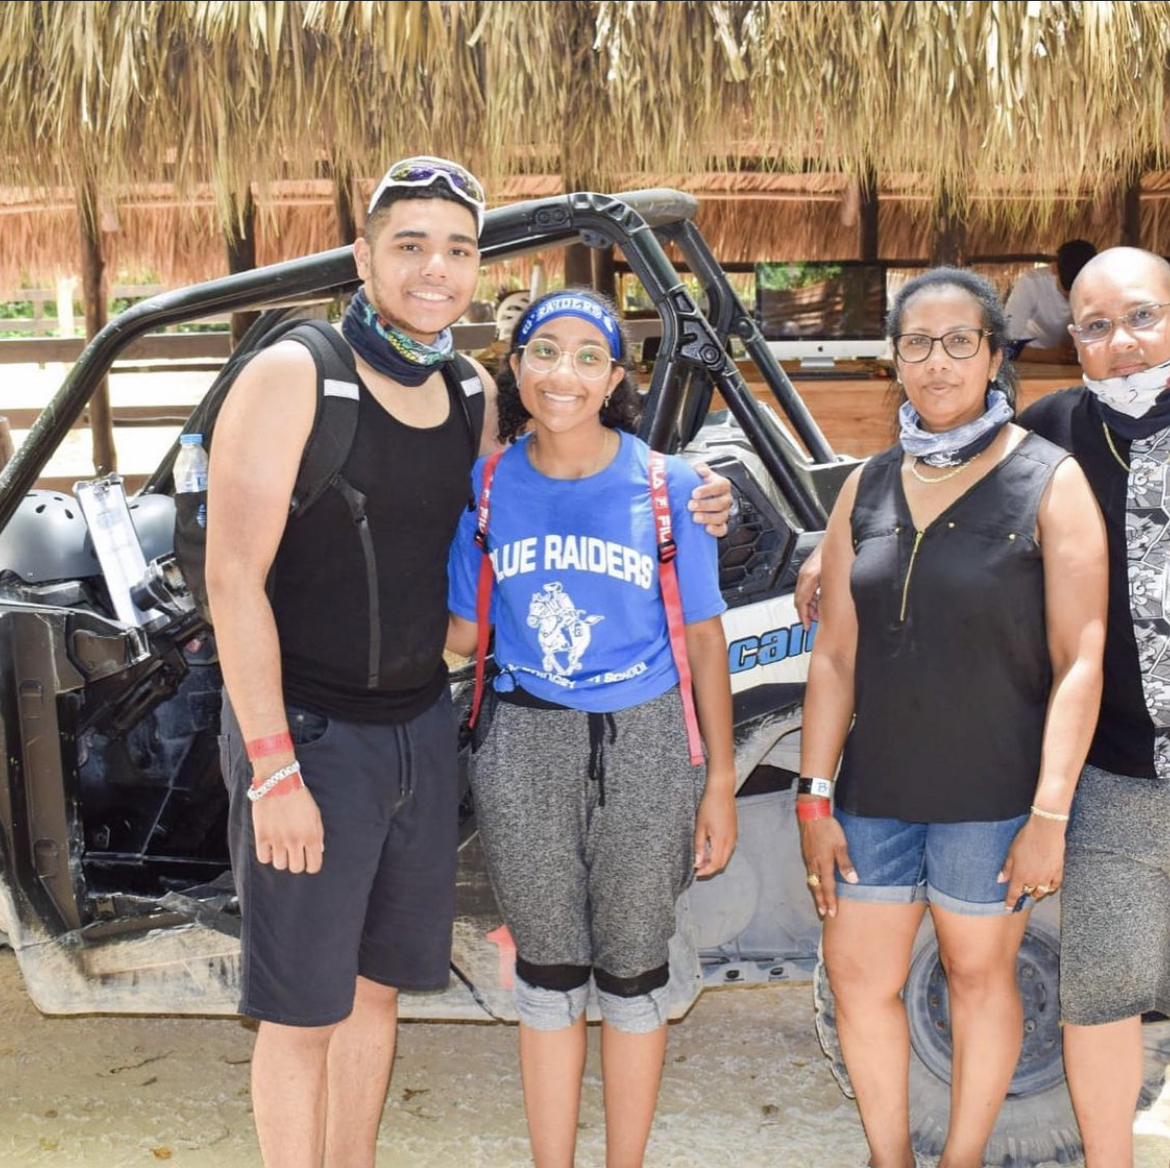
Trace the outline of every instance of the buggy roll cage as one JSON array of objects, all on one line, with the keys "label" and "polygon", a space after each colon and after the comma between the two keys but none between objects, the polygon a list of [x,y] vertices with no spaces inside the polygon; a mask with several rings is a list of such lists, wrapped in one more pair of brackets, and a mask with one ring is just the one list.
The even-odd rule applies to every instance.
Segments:
[{"label": "buggy roll cage", "polygon": [[[582,192],[513,204],[488,211],[480,242],[483,261],[579,241],[593,247],[616,246],[662,316],[662,345],[651,376],[642,435],[656,449],[672,452],[695,435],[717,389],[806,530],[821,530],[825,525],[825,509],[811,486],[798,457],[764,421],[728,350],[730,336],[738,337],[815,464],[836,462],[835,455],[692,222],[698,200],[675,189],[653,189],[610,195]],[[198,317],[272,305],[309,296],[351,291],[359,284],[351,247],[342,247],[152,296],[118,315],[88,344],[10,462],[0,474],[0,531],[4,527],[123,350],[147,331]],[[705,317],[675,272],[661,241],[674,244],[702,285],[709,307]],[[142,489],[146,492],[167,490],[174,448]]]}]

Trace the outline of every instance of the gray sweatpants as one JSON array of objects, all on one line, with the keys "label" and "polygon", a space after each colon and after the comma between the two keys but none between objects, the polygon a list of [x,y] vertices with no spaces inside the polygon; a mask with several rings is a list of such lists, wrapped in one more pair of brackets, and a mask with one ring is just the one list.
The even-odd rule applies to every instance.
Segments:
[{"label": "gray sweatpants", "polygon": [[1150,1011],[1170,1012],[1170,784],[1165,780],[1136,779],[1115,775],[1087,763],[1081,775],[1068,832],[1061,906],[1060,998],[1062,1022],[1096,1026]]},{"label": "gray sweatpants", "polygon": [[665,965],[675,924],[675,902],[692,879],[694,819],[705,781],[705,768],[690,765],[681,702],[676,688],[646,703],[614,714],[616,741],[605,743],[604,806],[598,781],[588,778],[590,753],[588,715],[579,711],[534,709],[499,702],[487,740],[472,760],[471,777],[479,828],[496,896],[520,957],[531,964],[592,966],[619,978],[630,978]]}]

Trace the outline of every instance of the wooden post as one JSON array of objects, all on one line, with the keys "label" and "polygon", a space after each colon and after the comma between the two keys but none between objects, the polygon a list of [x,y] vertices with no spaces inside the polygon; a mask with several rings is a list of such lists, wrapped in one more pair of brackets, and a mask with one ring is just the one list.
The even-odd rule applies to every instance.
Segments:
[{"label": "wooden post", "polygon": [[616,302],[618,301],[617,278],[613,246],[600,249],[591,249],[591,274],[593,287]]},{"label": "wooden post", "polygon": [[0,416],[0,470],[2,470],[15,454],[15,448],[8,417]]},{"label": "wooden post", "polygon": [[582,244],[571,244],[564,249],[564,271],[566,287],[592,287],[593,271],[591,249]]},{"label": "wooden post", "polygon": [[1140,200],[1142,170],[1136,169],[1130,175],[1122,191],[1121,208],[1120,245],[1141,249],[1142,232]]},{"label": "wooden post", "polygon": [[934,219],[934,231],[931,246],[931,264],[959,267],[966,263],[966,209],[955,188],[948,183],[944,183],[935,206]]},{"label": "wooden post", "polygon": [[866,165],[860,179],[860,200],[858,230],[859,258],[864,261],[876,261],[879,257],[879,203],[877,174],[872,165]]},{"label": "wooden post", "polygon": [[[242,206],[236,193],[232,195],[232,216],[226,230],[226,247],[229,272],[235,274],[256,268],[256,242],[255,231],[256,209],[250,187],[244,192]],[[233,349],[237,346],[249,327],[258,318],[259,312],[233,312],[231,318],[231,336]]]},{"label": "wooden post", "polygon": [[[108,292],[100,227],[96,186],[91,178],[79,188],[77,194],[83,294],[85,306],[87,339],[92,340],[108,321]],[[100,475],[115,472],[117,468],[117,456],[114,442],[108,378],[103,376],[89,402],[89,416],[93,447],[93,462],[96,473]]]},{"label": "wooden post", "polygon": [[358,231],[355,210],[353,172],[348,166],[334,162],[331,167],[338,246],[351,246],[358,238]]}]

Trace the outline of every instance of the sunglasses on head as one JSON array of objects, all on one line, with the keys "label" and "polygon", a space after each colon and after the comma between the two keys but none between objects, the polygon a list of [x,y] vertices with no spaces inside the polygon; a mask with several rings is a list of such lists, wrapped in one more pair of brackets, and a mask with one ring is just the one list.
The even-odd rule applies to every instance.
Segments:
[{"label": "sunglasses on head", "polygon": [[429,156],[416,156],[394,163],[377,186],[369,205],[369,214],[373,213],[382,197],[390,190],[428,187],[437,181],[442,181],[452,193],[475,212],[479,229],[482,230],[486,198],[484,190],[478,179],[462,166],[448,160]]}]

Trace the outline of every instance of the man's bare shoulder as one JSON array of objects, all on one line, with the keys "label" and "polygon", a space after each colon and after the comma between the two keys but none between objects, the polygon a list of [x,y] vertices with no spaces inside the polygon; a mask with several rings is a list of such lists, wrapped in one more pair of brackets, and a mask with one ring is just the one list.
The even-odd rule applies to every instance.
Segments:
[{"label": "man's bare shoulder", "polygon": [[254,392],[257,387],[266,387],[276,383],[284,385],[295,392],[299,388],[315,389],[316,379],[316,367],[312,354],[303,344],[293,340],[282,340],[257,352],[240,371],[229,393],[234,394],[239,390],[239,396]]},{"label": "man's bare shoulder", "polygon": [[267,458],[276,457],[276,450],[286,452],[294,466],[311,430],[317,407],[317,370],[312,354],[297,341],[285,340],[259,351],[243,368],[228,392],[216,426],[214,451],[226,442],[253,451],[264,448]]}]

